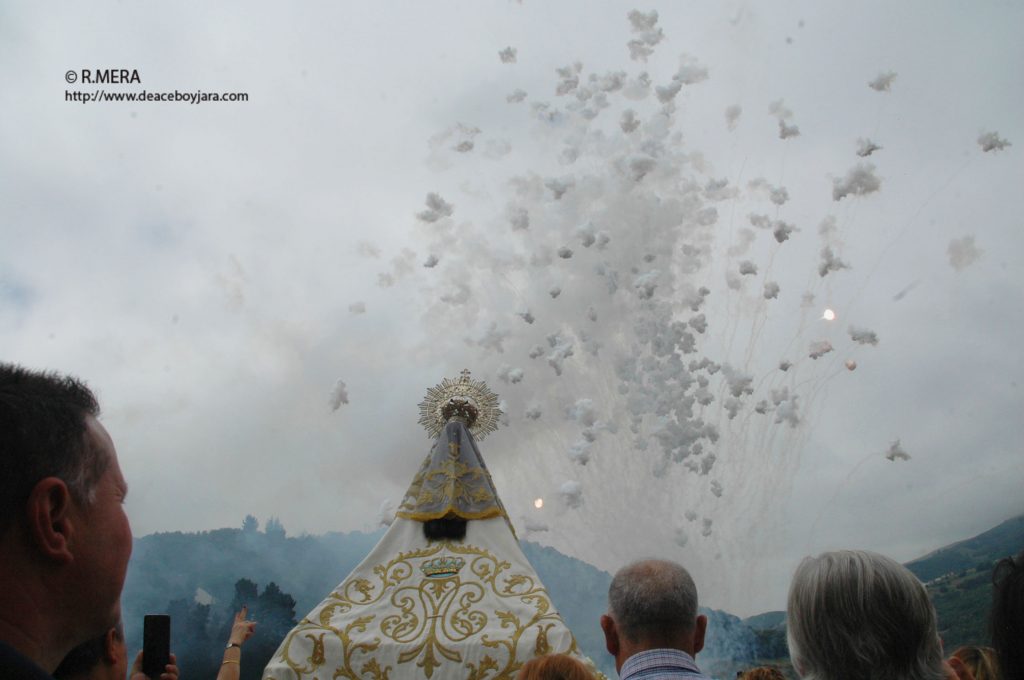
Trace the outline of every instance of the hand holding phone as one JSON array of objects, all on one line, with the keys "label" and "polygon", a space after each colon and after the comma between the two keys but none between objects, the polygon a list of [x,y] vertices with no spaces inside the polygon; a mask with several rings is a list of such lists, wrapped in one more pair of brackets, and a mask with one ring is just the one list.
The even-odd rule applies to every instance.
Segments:
[{"label": "hand holding phone", "polygon": [[170,662],[170,617],[166,615],[145,615],[144,620],[143,643],[143,672],[146,676],[155,680],[159,678]]}]

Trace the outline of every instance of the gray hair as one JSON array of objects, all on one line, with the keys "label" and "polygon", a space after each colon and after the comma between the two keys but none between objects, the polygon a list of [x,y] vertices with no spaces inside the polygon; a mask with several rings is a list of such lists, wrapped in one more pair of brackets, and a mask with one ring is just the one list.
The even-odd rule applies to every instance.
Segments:
[{"label": "gray hair", "polygon": [[622,568],[614,577],[609,588],[609,612],[621,633],[633,643],[691,630],[695,626],[698,609],[698,600],[696,587],[690,574],[680,565],[671,561],[655,560],[645,560],[630,564]]},{"label": "gray hair", "polygon": [[941,643],[936,630],[936,614],[925,589],[911,572],[890,558],[868,551],[839,551],[806,558],[798,566],[790,587],[787,606],[787,634],[790,656],[802,677],[818,680],[843,680],[868,677],[878,680],[941,680],[947,676],[943,668]]}]

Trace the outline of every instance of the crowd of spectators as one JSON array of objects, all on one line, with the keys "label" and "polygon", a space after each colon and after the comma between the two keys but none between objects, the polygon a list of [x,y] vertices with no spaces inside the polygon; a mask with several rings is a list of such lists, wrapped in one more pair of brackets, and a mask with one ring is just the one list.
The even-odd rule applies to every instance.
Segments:
[{"label": "crowd of spectators", "polygon": [[[0,579],[0,677],[11,680],[123,679],[130,670],[120,615],[120,596],[131,551],[131,529],[122,503],[128,491],[111,437],[99,422],[100,408],[90,389],[73,378],[0,363]],[[1024,552],[994,566],[990,648],[963,647],[945,658],[932,605],[921,582],[896,561],[873,552],[833,551],[804,559],[796,569],[789,589],[786,618],[789,651],[793,667],[800,677],[821,680],[1024,680]],[[683,566],[666,560],[644,560],[624,566],[611,580],[608,611],[598,621],[621,680],[707,679],[695,660],[704,647],[708,619],[699,613],[696,584]],[[517,680],[590,680],[598,676],[592,665],[571,655],[548,655],[524,662]],[[252,635],[254,626],[244,607],[236,615],[217,680],[238,680],[242,644]],[[780,680],[779,669],[760,667],[739,674],[748,680]],[[158,673],[160,680],[179,680],[174,655]],[[145,680],[143,652],[138,653],[130,669],[132,680]]]}]

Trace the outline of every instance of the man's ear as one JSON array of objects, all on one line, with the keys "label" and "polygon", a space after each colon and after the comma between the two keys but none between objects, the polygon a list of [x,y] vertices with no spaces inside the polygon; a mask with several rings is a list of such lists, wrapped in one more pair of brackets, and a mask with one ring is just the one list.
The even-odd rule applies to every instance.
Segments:
[{"label": "man's ear", "polygon": [[693,642],[694,656],[703,649],[708,618],[704,615],[698,615],[696,621],[694,631]]},{"label": "man's ear", "polygon": [[119,647],[124,644],[119,635],[116,626],[108,629],[104,637],[103,656],[103,660],[107,665],[114,666],[119,660]]},{"label": "man's ear", "polygon": [[61,564],[69,563],[74,559],[70,548],[71,524],[70,517],[73,501],[67,485],[61,480],[55,477],[48,477],[39,481],[31,491],[26,506],[29,539],[46,558]]},{"label": "man's ear", "polygon": [[614,619],[606,614],[601,616],[600,621],[600,625],[604,634],[606,643],[606,649],[613,657],[617,657],[620,649],[620,645],[619,636]]}]

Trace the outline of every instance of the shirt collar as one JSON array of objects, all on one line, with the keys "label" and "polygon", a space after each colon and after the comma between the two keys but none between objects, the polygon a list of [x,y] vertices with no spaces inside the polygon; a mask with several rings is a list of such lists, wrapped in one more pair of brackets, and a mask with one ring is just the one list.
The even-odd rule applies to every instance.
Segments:
[{"label": "shirt collar", "polygon": [[682,669],[699,673],[700,671],[695,662],[694,658],[684,651],[676,649],[660,648],[640,652],[628,658],[622,666],[619,676],[623,680],[632,675],[649,669],[666,667]]}]

